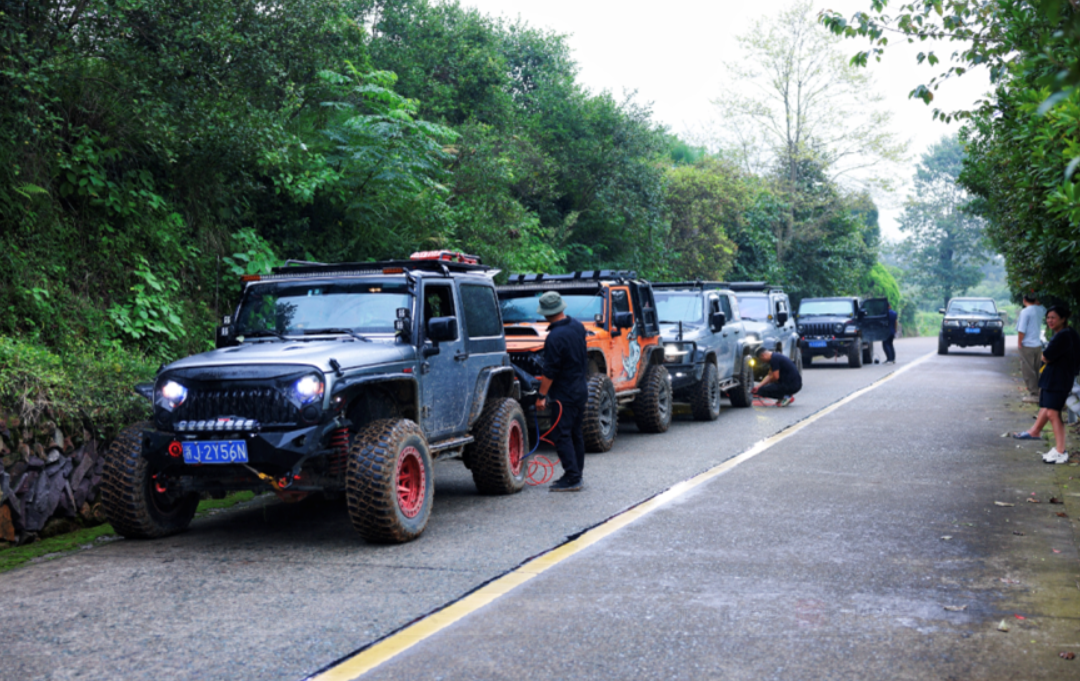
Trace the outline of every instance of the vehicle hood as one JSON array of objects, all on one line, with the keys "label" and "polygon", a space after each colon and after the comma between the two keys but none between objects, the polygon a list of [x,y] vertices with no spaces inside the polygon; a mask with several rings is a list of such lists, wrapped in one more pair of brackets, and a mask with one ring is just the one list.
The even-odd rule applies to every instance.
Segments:
[{"label": "vehicle hood", "polygon": [[[509,323],[504,325],[505,338],[508,352],[534,352],[542,349],[549,333],[549,322],[529,322]],[[596,328],[594,324],[583,322],[588,337],[596,336]]]},{"label": "vehicle hood", "polygon": [[350,339],[333,339],[331,340],[279,341],[264,341],[243,343],[237,346],[219,349],[195,355],[179,360],[169,365],[165,370],[261,365],[288,365],[313,366],[324,372],[334,370],[329,361],[333,359],[344,369],[386,364],[415,359],[416,351],[412,345],[378,341],[366,342]]},{"label": "vehicle hood", "polygon": [[[682,326],[682,341],[687,342],[692,341],[696,341],[706,335],[706,330],[704,326],[684,323]],[[679,327],[678,323],[660,323],[662,339],[665,342],[679,342]]]}]

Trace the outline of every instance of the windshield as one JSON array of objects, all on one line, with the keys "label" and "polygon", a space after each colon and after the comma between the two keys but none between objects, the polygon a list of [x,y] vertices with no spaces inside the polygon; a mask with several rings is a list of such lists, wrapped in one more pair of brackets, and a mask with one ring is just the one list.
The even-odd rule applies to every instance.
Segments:
[{"label": "windshield", "polygon": [[689,324],[703,324],[703,304],[701,298],[693,294],[663,293],[655,293],[655,299],[659,318],[661,323],[674,323],[681,322]]},{"label": "windshield", "polygon": [[[500,300],[503,323],[538,322],[546,321],[544,317],[537,313],[538,301],[543,292],[539,291],[524,297],[509,298]],[[601,293],[595,294],[571,294],[561,296],[567,305],[565,314],[581,321],[593,321],[595,316],[604,312],[603,299]]]},{"label": "windshield", "polygon": [[854,305],[852,300],[807,300],[800,303],[799,314],[800,317],[814,316],[839,316],[850,317],[854,315]]},{"label": "windshield", "polygon": [[770,313],[769,308],[769,301],[767,297],[761,296],[738,296],[739,310],[742,318],[757,321],[767,321]]},{"label": "windshield", "polygon": [[955,300],[950,302],[948,309],[948,315],[986,315],[997,316],[996,306],[992,300]]},{"label": "windshield", "polygon": [[349,330],[359,333],[393,333],[397,308],[413,308],[407,283],[402,280],[365,280],[361,282],[330,283],[326,282],[302,282],[265,283],[251,286],[246,293],[237,316],[235,336],[253,336],[263,334],[299,335],[313,334],[321,330]]}]

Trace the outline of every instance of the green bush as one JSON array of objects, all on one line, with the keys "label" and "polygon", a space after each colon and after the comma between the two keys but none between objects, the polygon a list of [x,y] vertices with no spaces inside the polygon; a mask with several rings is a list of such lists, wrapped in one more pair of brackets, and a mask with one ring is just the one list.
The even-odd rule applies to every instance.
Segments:
[{"label": "green bush", "polygon": [[18,417],[23,428],[33,429],[45,421],[53,421],[75,434],[81,431],[71,426],[88,427],[98,437],[109,441],[124,426],[149,417],[149,402],[132,391],[134,383],[152,380],[156,370],[155,363],[144,356],[118,348],[95,346],[77,346],[61,354],[32,342],[0,335],[0,414]]}]

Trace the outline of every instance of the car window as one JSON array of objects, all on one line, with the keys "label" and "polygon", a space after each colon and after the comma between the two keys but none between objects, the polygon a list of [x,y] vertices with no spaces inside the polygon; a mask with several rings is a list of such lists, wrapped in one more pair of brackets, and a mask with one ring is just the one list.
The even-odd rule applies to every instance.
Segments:
[{"label": "car window", "polygon": [[[544,291],[537,291],[514,297],[504,297],[500,301],[503,322],[508,323],[537,322],[546,321],[537,311],[539,298]],[[562,299],[567,304],[565,314],[580,321],[590,322],[594,320],[597,315],[602,315],[604,311],[604,298],[598,294],[563,294]]]},{"label": "car window", "polygon": [[863,308],[868,316],[875,317],[885,316],[888,310],[887,305],[887,301],[883,299],[872,299],[864,302]]},{"label": "car window", "polygon": [[970,314],[997,315],[996,306],[992,300],[955,300],[950,302],[948,313],[957,315]]},{"label": "car window", "polygon": [[701,299],[697,295],[689,293],[671,293],[657,292],[655,296],[660,323],[676,323],[681,322],[689,324],[703,324],[702,305]]},{"label": "car window", "polygon": [[237,336],[252,335],[267,331],[290,335],[317,333],[321,329],[350,329],[362,333],[393,333],[397,308],[411,308],[411,296],[405,281],[366,280],[358,282],[313,282],[309,283],[281,282],[262,283],[250,287],[243,298],[237,317],[235,332]]},{"label": "car window", "polygon": [[739,296],[738,299],[739,310],[742,318],[755,321],[766,321],[770,315],[768,298],[763,296]]},{"label": "car window", "polygon": [[725,318],[729,321],[732,321],[734,316],[732,310],[731,303],[726,295],[720,296],[721,311],[725,314]]},{"label": "car window", "polygon": [[460,288],[466,327],[466,331],[470,339],[501,336],[502,332],[502,325],[495,293],[491,287],[477,284],[462,284]]},{"label": "car window", "polygon": [[853,316],[854,312],[854,302],[851,300],[805,300],[800,303],[799,317],[820,316]]},{"label": "car window", "polygon": [[455,309],[452,288],[450,284],[434,283],[426,283],[424,291],[424,322],[434,318],[455,316]]}]

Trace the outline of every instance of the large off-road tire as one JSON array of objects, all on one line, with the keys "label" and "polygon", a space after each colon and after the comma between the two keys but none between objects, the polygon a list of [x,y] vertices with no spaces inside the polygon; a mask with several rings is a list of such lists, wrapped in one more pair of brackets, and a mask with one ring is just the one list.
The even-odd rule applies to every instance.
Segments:
[{"label": "large off-road tire", "polygon": [[949,344],[943,335],[939,335],[938,352],[939,355],[947,355],[949,348]]},{"label": "large off-road tire", "polygon": [[848,357],[848,365],[852,368],[861,368],[863,364],[863,354],[861,348],[861,339],[856,339],[849,350]]},{"label": "large off-road tire", "polygon": [[[613,446],[618,431],[618,407],[613,384],[607,376],[602,374],[592,374],[588,380],[588,398],[583,419],[583,430],[586,452],[596,453],[609,451]],[[552,422],[558,416],[557,405],[550,403],[549,410],[556,410],[551,412]]]},{"label": "large off-road tire", "polygon": [[196,494],[169,494],[167,481],[156,472],[142,455],[142,434],[152,426],[144,422],[124,428],[105,453],[101,492],[103,509],[110,524],[121,535],[127,538],[157,538],[181,532],[188,527],[196,511],[199,500]]},{"label": "large off-road tire", "polygon": [[753,403],[753,389],[754,383],[753,368],[750,364],[748,355],[743,357],[739,377],[739,385],[732,388],[727,392],[732,405],[741,408],[751,407]]},{"label": "large off-road tire", "polygon": [[354,529],[370,543],[402,543],[416,538],[423,532],[431,513],[434,492],[432,459],[423,432],[415,422],[407,419],[382,419],[371,423],[357,434],[350,448],[346,484],[346,496],[349,515]]},{"label": "large off-road tire", "polygon": [[871,342],[863,349],[862,356],[862,362],[865,364],[873,364],[873,343]]},{"label": "large off-road tire", "polygon": [[639,384],[640,391],[635,398],[631,406],[634,415],[634,419],[640,431],[648,433],[662,433],[667,431],[670,425],[672,414],[672,392],[669,374],[665,366],[653,365],[647,368],[644,376]]},{"label": "large off-road tire", "polygon": [[804,366],[801,351],[797,346],[793,350],[792,362],[795,364],[797,371],[801,374]]},{"label": "large off-road tire", "polygon": [[991,348],[992,355],[1000,357],[1005,355],[1005,338],[999,338],[992,343]]},{"label": "large off-road tire", "polygon": [[466,448],[464,455],[478,490],[484,494],[502,495],[520,492],[525,486],[527,469],[524,458],[528,450],[527,424],[522,408],[514,398],[500,398],[486,405],[473,430],[474,442]]},{"label": "large off-road tire", "polygon": [[812,365],[813,359],[813,355],[808,355],[802,356],[800,352],[801,367],[808,367]]},{"label": "large off-road tire", "polygon": [[712,421],[719,417],[721,410],[721,391],[719,383],[719,373],[715,364],[708,361],[705,365],[701,381],[693,387],[690,396],[691,413],[694,419],[700,421]]}]

